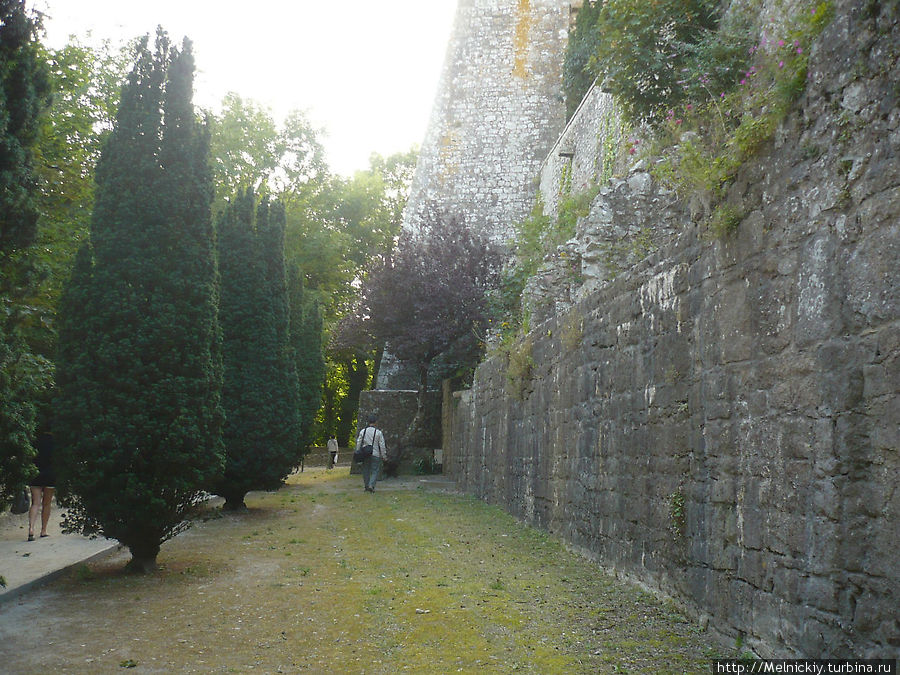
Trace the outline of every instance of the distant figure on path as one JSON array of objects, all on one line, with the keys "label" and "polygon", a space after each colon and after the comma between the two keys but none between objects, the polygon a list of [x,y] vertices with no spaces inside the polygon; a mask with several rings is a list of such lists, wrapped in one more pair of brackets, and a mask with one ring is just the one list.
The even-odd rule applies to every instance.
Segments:
[{"label": "distant figure on path", "polygon": [[47,530],[56,480],[52,462],[54,447],[54,437],[49,431],[42,431],[37,437],[35,445],[38,452],[35,463],[40,473],[29,483],[31,494],[31,504],[29,515],[28,541],[33,541],[35,527],[40,513],[41,522],[40,537],[48,537]]},{"label": "distant figure on path", "polygon": [[367,423],[367,427],[359,432],[356,445],[357,451],[364,445],[372,445],[373,451],[372,455],[363,461],[362,471],[365,491],[375,492],[375,485],[379,475],[383,461],[387,458],[387,452],[383,434],[381,430],[377,428],[377,415],[369,415]]},{"label": "distant figure on path", "polygon": [[329,454],[329,460],[328,469],[332,469],[335,465],[337,461],[338,451],[339,447],[336,438],[332,435],[327,442],[327,447]]}]

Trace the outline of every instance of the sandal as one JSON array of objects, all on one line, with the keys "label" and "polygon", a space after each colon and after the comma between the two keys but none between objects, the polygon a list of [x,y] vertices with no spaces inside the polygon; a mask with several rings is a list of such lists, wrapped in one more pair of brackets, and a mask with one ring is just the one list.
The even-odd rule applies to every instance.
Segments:
[{"label": "sandal", "polygon": [[27,541],[34,541],[34,535],[32,534],[28,534],[28,538]]}]

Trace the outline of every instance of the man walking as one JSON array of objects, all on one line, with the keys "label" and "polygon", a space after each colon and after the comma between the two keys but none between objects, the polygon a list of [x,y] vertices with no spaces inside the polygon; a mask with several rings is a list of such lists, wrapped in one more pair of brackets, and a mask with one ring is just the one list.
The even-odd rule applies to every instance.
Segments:
[{"label": "man walking", "polygon": [[378,418],[373,414],[367,418],[367,426],[359,432],[356,445],[357,450],[367,445],[372,445],[372,454],[364,460],[362,468],[364,487],[367,492],[374,492],[376,482],[380,473],[383,461],[387,458],[387,452],[383,434],[377,426]]}]

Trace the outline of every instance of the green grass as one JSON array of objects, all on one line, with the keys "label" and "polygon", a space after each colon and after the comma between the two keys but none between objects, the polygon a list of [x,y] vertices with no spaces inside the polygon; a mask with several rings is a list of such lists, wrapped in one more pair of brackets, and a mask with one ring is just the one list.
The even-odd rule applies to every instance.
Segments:
[{"label": "green grass", "polygon": [[17,611],[34,613],[30,631],[10,631],[11,672],[116,672],[126,660],[136,672],[493,673],[708,672],[709,641],[669,605],[600,573],[595,565],[570,552],[547,534],[524,526],[497,508],[468,497],[413,488],[393,480],[380,483],[376,494],[363,494],[358,477],[347,477],[346,471],[309,472],[296,476],[278,494],[251,494],[246,513],[199,520],[195,527],[163,546],[160,572],[143,578],[122,573],[123,557],[92,564],[90,575],[74,574],[27,598]]}]

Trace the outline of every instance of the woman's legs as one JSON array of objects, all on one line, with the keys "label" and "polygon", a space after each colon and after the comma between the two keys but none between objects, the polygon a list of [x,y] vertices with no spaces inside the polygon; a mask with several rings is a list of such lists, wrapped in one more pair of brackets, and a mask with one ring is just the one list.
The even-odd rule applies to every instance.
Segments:
[{"label": "woman's legs", "polygon": [[42,491],[41,529],[41,536],[47,536],[47,528],[50,516],[53,496],[54,494],[55,488],[51,487],[45,487]]},{"label": "woman's legs", "polygon": [[29,512],[29,524],[28,533],[29,539],[33,539],[35,525],[37,524],[38,517],[43,501],[43,496],[44,488],[37,486],[30,486],[31,500],[31,504]]}]

